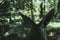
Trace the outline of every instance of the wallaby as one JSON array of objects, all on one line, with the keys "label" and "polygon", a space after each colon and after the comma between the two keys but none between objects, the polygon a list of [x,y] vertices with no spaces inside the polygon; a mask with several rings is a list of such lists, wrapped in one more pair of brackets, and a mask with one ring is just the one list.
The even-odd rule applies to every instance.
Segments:
[{"label": "wallaby", "polygon": [[29,37],[29,40],[47,40],[46,35],[47,37],[46,33],[44,37],[44,33],[46,32],[43,31],[46,31],[45,28],[50,21],[53,17],[55,15],[54,12],[54,8],[50,10],[47,15],[43,18],[39,24],[37,24],[28,17],[20,13],[20,14],[24,21],[24,24],[26,24],[25,26],[27,26],[28,23],[28,26],[32,27],[31,28],[31,30],[28,37]]}]

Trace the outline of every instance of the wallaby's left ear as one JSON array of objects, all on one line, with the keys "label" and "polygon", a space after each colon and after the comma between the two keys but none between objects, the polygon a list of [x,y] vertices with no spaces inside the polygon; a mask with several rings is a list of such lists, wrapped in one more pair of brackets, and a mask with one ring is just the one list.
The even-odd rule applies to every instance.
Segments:
[{"label": "wallaby's left ear", "polygon": [[42,19],[38,25],[38,26],[43,27],[41,26],[45,27],[47,26],[47,25],[51,20],[55,14],[54,11],[55,11],[54,8],[50,10],[46,16]]},{"label": "wallaby's left ear", "polygon": [[36,25],[35,22],[28,17],[24,15],[21,13],[19,13],[21,16],[23,20],[24,26],[27,26],[32,27],[32,26]]}]

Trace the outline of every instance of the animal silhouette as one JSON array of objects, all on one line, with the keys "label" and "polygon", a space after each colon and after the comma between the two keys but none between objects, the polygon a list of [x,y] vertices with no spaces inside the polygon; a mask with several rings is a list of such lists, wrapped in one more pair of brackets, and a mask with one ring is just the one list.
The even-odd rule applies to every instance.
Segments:
[{"label": "animal silhouette", "polygon": [[55,14],[54,12],[54,8],[52,9],[51,9],[45,17],[41,20],[39,24],[37,24],[32,20],[28,17],[24,15],[21,13],[19,13],[21,16],[25,25],[26,26],[30,26],[31,28],[31,30],[28,37],[29,39],[30,40],[47,40],[47,37],[45,28],[47,25],[51,20]]}]

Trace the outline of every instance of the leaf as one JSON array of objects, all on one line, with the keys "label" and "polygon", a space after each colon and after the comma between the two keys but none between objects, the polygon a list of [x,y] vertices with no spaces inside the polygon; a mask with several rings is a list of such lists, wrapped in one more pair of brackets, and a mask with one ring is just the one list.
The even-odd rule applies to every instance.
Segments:
[{"label": "leaf", "polygon": [[57,7],[59,13],[60,7],[60,0],[58,0],[58,4]]}]

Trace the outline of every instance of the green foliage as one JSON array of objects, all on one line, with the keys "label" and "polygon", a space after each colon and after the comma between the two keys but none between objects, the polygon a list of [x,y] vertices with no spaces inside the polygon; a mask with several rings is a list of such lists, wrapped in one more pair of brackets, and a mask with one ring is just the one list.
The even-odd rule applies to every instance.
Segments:
[{"label": "green foliage", "polygon": [[[39,4],[36,3],[37,0],[0,0],[0,20],[4,20],[2,21],[6,20],[7,20],[6,23],[9,24],[13,24],[11,25],[15,24],[16,25],[21,24],[22,26],[23,21],[23,17],[22,19],[21,15],[19,15],[18,11],[21,12],[22,12],[22,14],[27,16],[31,18],[32,18],[31,15],[32,17],[31,12],[33,14],[34,18],[34,22],[38,24],[39,22],[39,20],[40,22],[42,18],[40,18],[41,12],[40,14],[41,8],[40,6],[41,4],[43,0],[42,1],[40,0],[39,0]],[[58,3],[58,0],[55,0],[55,4],[54,5],[54,0],[48,0],[42,3],[44,4],[43,7],[45,4],[45,10],[43,9],[45,11],[44,14],[45,15],[48,15],[49,12],[56,4],[57,7]],[[43,18],[43,20],[47,20],[42,22],[46,23],[45,24],[45,25],[49,24],[46,22],[51,20],[50,19],[52,16],[51,14],[51,16],[49,15],[51,17],[47,17],[48,19],[44,18],[46,19]],[[31,24],[30,21],[28,24],[28,19],[24,19],[26,20],[25,23],[26,25],[26,21],[28,25]],[[28,26],[30,27],[32,25]],[[55,22],[57,21],[56,19]],[[41,22],[40,24],[42,24]],[[58,8],[59,8],[59,7],[58,6]],[[52,12],[52,14],[53,14],[53,13]],[[44,16],[44,17],[45,17],[46,16]],[[52,21],[53,23],[53,20]],[[59,20],[58,21],[59,23]],[[2,23],[3,23],[4,22],[2,22]],[[23,26],[24,26],[24,25],[23,24]]]}]

